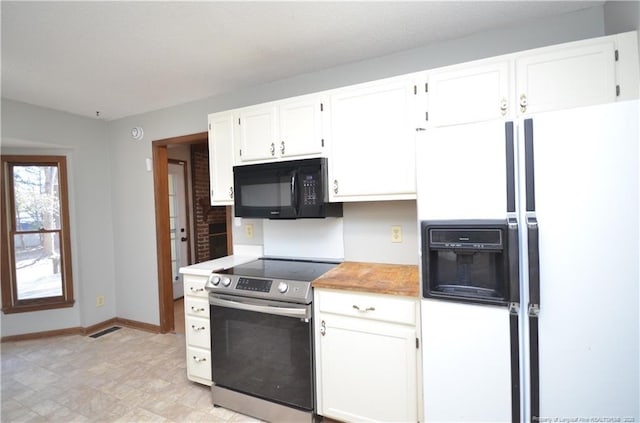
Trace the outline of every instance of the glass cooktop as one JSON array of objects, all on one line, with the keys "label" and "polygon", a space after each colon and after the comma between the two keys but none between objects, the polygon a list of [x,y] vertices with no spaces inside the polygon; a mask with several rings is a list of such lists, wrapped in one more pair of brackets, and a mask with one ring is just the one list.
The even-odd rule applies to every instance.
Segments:
[{"label": "glass cooktop", "polygon": [[249,277],[253,277],[273,279],[280,279],[311,282],[321,276],[341,263],[337,262],[323,261],[300,259],[270,258],[265,257],[218,272],[216,273]]}]

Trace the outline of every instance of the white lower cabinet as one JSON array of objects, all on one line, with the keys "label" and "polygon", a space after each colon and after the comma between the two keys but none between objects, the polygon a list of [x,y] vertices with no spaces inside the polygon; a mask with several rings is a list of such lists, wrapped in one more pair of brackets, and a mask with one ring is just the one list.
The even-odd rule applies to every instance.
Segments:
[{"label": "white lower cabinet", "polygon": [[207,291],[203,289],[208,277],[204,276],[197,276],[184,274],[184,294],[186,355],[187,365],[187,376],[189,380],[209,386],[212,385],[211,362],[210,324],[209,315],[209,305]]},{"label": "white lower cabinet", "polygon": [[418,346],[416,324],[417,300],[413,298],[323,289],[314,289],[315,320],[317,397],[318,415],[350,422],[378,421],[409,422],[418,422]]}]

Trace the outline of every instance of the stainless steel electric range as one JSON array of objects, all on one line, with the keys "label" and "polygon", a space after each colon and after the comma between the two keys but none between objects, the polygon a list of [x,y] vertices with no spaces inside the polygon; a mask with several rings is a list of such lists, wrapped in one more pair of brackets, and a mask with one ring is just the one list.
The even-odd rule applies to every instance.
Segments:
[{"label": "stainless steel electric range", "polygon": [[312,421],[315,414],[315,397],[312,312],[312,296],[311,282],[339,264],[335,262],[273,258],[266,257],[211,274],[206,285],[209,294],[211,326],[212,396],[214,404],[268,421],[278,422],[289,421],[295,422]]}]

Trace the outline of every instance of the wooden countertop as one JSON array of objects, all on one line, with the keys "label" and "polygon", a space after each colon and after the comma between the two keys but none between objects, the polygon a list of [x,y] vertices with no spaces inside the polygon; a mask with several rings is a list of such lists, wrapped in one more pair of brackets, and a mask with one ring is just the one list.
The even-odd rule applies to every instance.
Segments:
[{"label": "wooden countertop", "polygon": [[418,297],[419,293],[419,286],[418,265],[401,265],[355,262],[344,262],[312,282],[313,288],[323,288],[356,291],[381,294]]}]

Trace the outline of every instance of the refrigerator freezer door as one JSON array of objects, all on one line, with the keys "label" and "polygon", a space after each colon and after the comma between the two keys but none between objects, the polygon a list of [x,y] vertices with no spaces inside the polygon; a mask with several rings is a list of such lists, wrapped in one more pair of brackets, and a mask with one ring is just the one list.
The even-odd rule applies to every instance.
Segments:
[{"label": "refrigerator freezer door", "polygon": [[540,413],[540,418],[614,418],[640,420],[640,374],[639,257],[639,164],[638,101],[633,101],[538,115],[533,118],[535,190],[535,209],[539,230],[540,309],[538,318]]},{"label": "refrigerator freezer door", "polygon": [[509,310],[505,307],[500,307],[466,304],[434,300],[421,300],[422,321],[424,392],[424,413],[426,422],[510,422],[512,418],[511,410],[510,325]]},{"label": "refrigerator freezer door", "polygon": [[480,123],[431,129],[418,135],[416,148],[417,160],[418,211],[420,220],[491,219],[504,219],[507,211],[507,189],[505,121],[490,121]]}]

